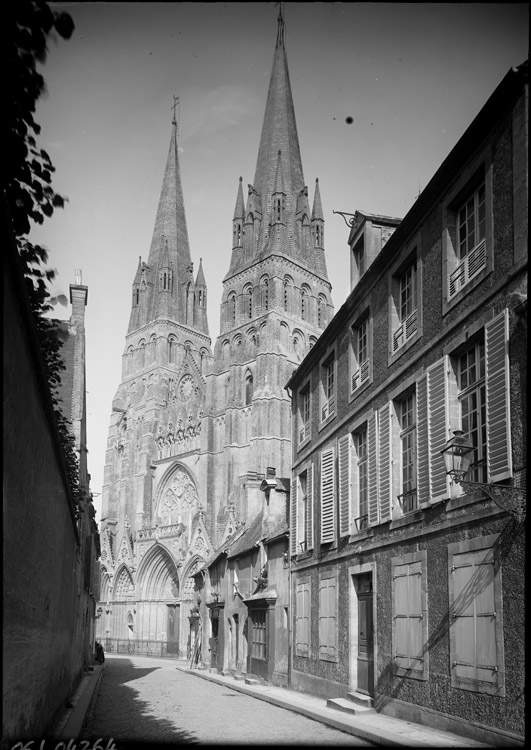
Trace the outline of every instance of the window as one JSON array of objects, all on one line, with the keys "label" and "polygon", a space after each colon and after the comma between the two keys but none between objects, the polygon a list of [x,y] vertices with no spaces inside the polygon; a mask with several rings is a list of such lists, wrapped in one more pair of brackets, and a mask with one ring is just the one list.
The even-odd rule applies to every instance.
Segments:
[{"label": "window", "polygon": [[356,477],[356,485],[357,507],[357,515],[355,515],[355,521],[357,530],[359,531],[368,527],[369,523],[368,484],[368,434],[367,425],[353,434],[355,451]]},{"label": "window", "polygon": [[486,265],[486,223],[485,200],[485,184],[483,181],[461,206],[457,212],[456,260],[458,265],[449,276],[448,298],[450,299],[483,269]]},{"label": "window", "polygon": [[455,687],[473,691],[505,696],[503,648],[503,615],[498,554],[495,548],[497,534],[448,545],[448,575],[449,579],[451,684]]},{"label": "window", "polygon": [[458,395],[460,410],[461,428],[465,434],[472,442],[475,447],[474,454],[467,477],[470,481],[487,482],[486,446],[487,442],[486,425],[485,353],[485,347],[483,338],[456,358],[456,367]]},{"label": "window", "polygon": [[321,367],[321,423],[334,416],[335,412],[335,359],[333,353],[325,361]]},{"label": "window", "polygon": [[283,283],[283,307],[286,312],[289,312],[290,308],[292,295],[293,280],[290,276],[285,276]]},{"label": "window", "polygon": [[248,318],[252,318],[253,310],[253,290],[251,286],[249,286],[246,291],[247,299],[246,306],[247,304],[247,316]]},{"label": "window", "polygon": [[365,244],[364,246],[365,238],[363,234],[355,245],[353,249],[353,258],[357,274],[358,281],[364,273],[366,269],[365,248]]},{"label": "window", "polygon": [[236,324],[236,295],[233,291],[228,298],[228,322],[232,324]]},{"label": "window", "polygon": [[294,480],[291,501],[290,540],[291,554],[294,555],[303,553],[313,548],[313,466],[309,465],[306,469],[301,472]]},{"label": "window", "polygon": [[491,165],[483,166],[474,174],[471,169],[466,171],[456,185],[454,192],[443,205],[443,215],[445,222],[443,238],[443,255],[445,287],[444,295],[446,307],[452,305],[471,289],[492,270],[492,199],[490,185],[490,177]]},{"label": "window", "polygon": [[297,580],[296,587],[296,607],[295,630],[295,652],[296,656],[309,657],[310,651],[310,578],[305,578]]},{"label": "window", "polygon": [[335,448],[331,447],[322,452],[320,465],[321,471],[320,481],[321,499],[321,545],[335,541],[335,527],[336,523],[335,514]]},{"label": "window", "polygon": [[142,368],[145,366],[145,342],[143,339],[139,344],[138,355],[139,367]]},{"label": "window", "polygon": [[263,289],[262,288],[263,302],[263,308],[266,312],[269,308],[269,280],[266,276],[262,281]]},{"label": "window", "polygon": [[266,622],[266,610],[256,609],[250,610],[251,630],[251,658],[258,659],[267,660],[267,642],[266,637],[267,633]]},{"label": "window", "polygon": [[251,372],[247,372],[245,379],[245,405],[251,404],[253,396],[253,376]]},{"label": "window", "polygon": [[398,498],[402,513],[407,514],[418,509],[417,496],[417,472],[416,449],[417,440],[416,433],[416,401],[415,392],[411,392],[395,403],[398,426],[399,450],[400,461],[399,465],[400,469],[399,488],[400,492]]},{"label": "window", "polygon": [[304,320],[308,320],[309,314],[309,289],[303,286],[301,290],[301,318]]},{"label": "window", "polygon": [[306,439],[310,437],[310,385],[309,383],[299,392],[299,412],[298,416],[299,420],[298,441],[299,445],[303,443]]},{"label": "window", "polygon": [[319,658],[323,660],[332,661],[337,661],[338,656],[337,651],[337,583],[336,574],[330,576],[324,577],[319,580]]},{"label": "window", "polygon": [[471,469],[471,481],[499,482],[513,477],[510,427],[511,423],[509,401],[510,394],[508,344],[508,309],[501,313],[486,323],[483,329],[464,331],[461,336],[462,342],[454,351],[429,367],[426,375],[417,382],[417,445],[418,495],[420,505],[436,502],[450,497],[449,485],[441,452],[451,434],[450,429],[462,429],[473,440],[476,450]]},{"label": "window", "polygon": [[428,650],[427,646],[428,630],[427,613],[426,568],[427,552],[421,551],[398,557],[392,558],[392,597],[393,619],[392,645],[393,657],[393,674],[400,676],[428,680]]},{"label": "window", "polygon": [[393,355],[415,336],[419,328],[418,309],[417,265],[416,260],[398,275],[391,278],[392,290],[391,314],[392,318],[392,339],[391,348]]},{"label": "window", "polygon": [[353,392],[369,381],[370,377],[369,330],[369,318],[368,316],[353,326],[351,330],[352,353],[351,384],[351,392]]},{"label": "window", "polygon": [[326,299],[323,295],[319,295],[317,302],[317,322],[319,328],[324,328],[326,323]]}]

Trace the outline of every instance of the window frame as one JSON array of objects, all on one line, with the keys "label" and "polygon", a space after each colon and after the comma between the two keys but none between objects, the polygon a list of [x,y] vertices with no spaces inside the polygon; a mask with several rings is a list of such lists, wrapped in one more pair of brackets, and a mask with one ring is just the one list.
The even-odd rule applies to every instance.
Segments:
[{"label": "window frame", "polygon": [[[417,385],[414,378],[411,383],[407,384],[402,390],[391,398],[392,419],[391,434],[392,478],[392,502],[393,506],[392,513],[393,520],[410,516],[420,510],[420,504],[418,487],[419,479],[418,454],[418,443],[419,437],[418,426],[418,404]],[[412,478],[415,484],[408,493],[404,493],[403,460],[403,444],[404,438],[413,434],[411,448],[412,454]],[[401,423],[401,409],[404,402],[412,397],[412,406],[411,413],[413,422],[405,427]],[[414,491],[415,496],[411,507],[404,510],[404,494],[413,494]]]},{"label": "window frame", "polygon": [[[370,308],[366,307],[364,311],[359,315],[350,326],[349,331],[350,342],[349,353],[350,366],[349,371],[349,395],[351,399],[356,397],[373,381],[373,369],[372,365],[373,357],[373,352],[372,317],[370,313]],[[367,341],[366,346],[367,354],[365,359],[360,362],[359,349],[360,330],[362,326],[366,327],[365,333]],[[355,376],[357,385],[353,388]]]},{"label": "window frame", "polygon": [[[393,363],[422,337],[423,320],[422,289],[422,262],[418,250],[421,246],[420,232],[406,244],[398,259],[392,267],[389,274],[388,289],[389,311],[389,341],[388,364]],[[415,269],[415,292],[414,309],[404,317],[401,312],[401,302],[402,282],[405,275],[414,265]],[[396,344],[397,336],[402,330],[401,343]]]},{"label": "window frame", "polygon": [[[297,406],[297,418],[296,422],[297,426],[296,441],[297,449],[304,447],[311,439],[311,408],[312,404],[311,383],[309,378],[298,391]],[[305,402],[307,405],[304,409],[307,414],[307,419],[304,418],[303,409]]]},{"label": "window frame", "polygon": [[[337,363],[335,346],[321,359],[319,367],[319,429],[321,429],[336,417],[337,409]],[[332,380],[330,388],[330,375]]]},{"label": "window frame", "polygon": [[[490,150],[485,150],[468,168],[463,171],[453,188],[443,201],[442,208],[443,225],[442,230],[442,315],[447,313],[466,296],[493,271],[493,234],[492,155]],[[482,183],[485,188],[485,237],[463,258],[459,258],[459,212]],[[451,277],[466,260],[477,262],[483,252],[481,246],[484,241],[484,263],[452,294],[450,284]],[[472,257],[475,251],[480,254],[477,259]]]}]

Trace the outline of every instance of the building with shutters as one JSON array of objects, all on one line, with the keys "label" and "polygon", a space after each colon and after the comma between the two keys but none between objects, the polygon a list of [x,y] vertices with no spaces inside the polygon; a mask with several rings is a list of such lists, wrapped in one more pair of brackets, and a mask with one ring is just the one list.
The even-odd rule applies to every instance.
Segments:
[{"label": "building with shutters", "polygon": [[[444,728],[494,744],[521,744],[524,733],[524,588],[526,437],[526,367],[528,144],[528,64],[510,70],[401,222],[357,211],[349,220],[352,292],[286,386],[292,393],[293,459],[290,524],[290,549],[293,603],[292,688],[319,694],[345,710],[371,710]],[[456,484],[449,480],[441,453],[454,431],[461,429],[476,447],[466,479],[477,484]]]},{"label": "building with shutters", "polygon": [[[270,466],[283,478],[291,475],[291,402],[284,386],[298,364],[315,343],[333,314],[324,247],[324,222],[319,185],[316,180],[312,206],[304,179],[284,39],[284,21],[280,14],[271,74],[253,183],[245,196],[241,177],[236,187],[232,248],[227,248],[227,272],[222,282],[220,332],[212,348],[206,317],[207,286],[201,264],[197,276],[193,271],[179,166],[178,127],[175,117],[148,262],[139,260],[132,288],[131,313],[122,360],[122,377],[112,405],[102,497],[101,615],[97,634],[109,651],[188,655],[197,634],[195,583],[198,571],[210,576],[209,560],[224,546],[239,523],[249,530],[263,509],[264,493],[260,488]],[[247,606],[237,607],[232,586],[225,589],[230,602],[206,584],[200,606],[202,653],[205,658],[213,638],[218,637],[220,665],[246,669]],[[269,595],[267,629],[283,625],[284,606]],[[255,639],[258,665],[271,659]],[[250,598],[256,593],[255,588],[245,590]]]}]

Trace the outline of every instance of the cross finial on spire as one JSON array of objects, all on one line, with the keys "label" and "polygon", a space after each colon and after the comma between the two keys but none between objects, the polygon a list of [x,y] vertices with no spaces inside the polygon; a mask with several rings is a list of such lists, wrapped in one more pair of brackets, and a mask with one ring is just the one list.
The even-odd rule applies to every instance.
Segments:
[{"label": "cross finial on spire", "polygon": [[179,104],[179,97],[173,95],[173,98],[174,102],[171,108],[173,109],[173,118],[172,123],[176,125],[177,124],[176,115],[176,109]]},{"label": "cross finial on spire", "polygon": [[283,42],[283,28],[284,24],[283,19],[283,2],[279,2],[274,4],[279,7],[278,23],[277,42],[277,46]]}]

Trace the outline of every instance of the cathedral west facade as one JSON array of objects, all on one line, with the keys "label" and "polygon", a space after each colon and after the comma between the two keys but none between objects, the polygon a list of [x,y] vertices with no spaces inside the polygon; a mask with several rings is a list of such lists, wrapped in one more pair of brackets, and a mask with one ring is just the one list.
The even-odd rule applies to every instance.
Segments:
[{"label": "cathedral west facade", "polygon": [[236,192],[232,248],[226,248],[228,271],[224,276],[219,334],[212,348],[207,319],[207,288],[201,260],[195,273],[188,238],[178,154],[178,125],[174,119],[152,242],[146,263],[140,258],[132,288],[131,312],[122,361],[122,377],[113,401],[106,456],[101,523],[101,586],[97,635],[112,651],[135,639],[153,653],[186,653],[190,646],[190,613],[194,600],[194,575],[238,525],[250,524],[261,506],[260,484],[269,466],[281,477],[291,476],[291,403],[284,386],[334,314],[324,252],[324,221],[318,180],[311,200],[304,179],[284,41],[284,22],[280,17],[254,180],[245,193],[241,177]]}]

